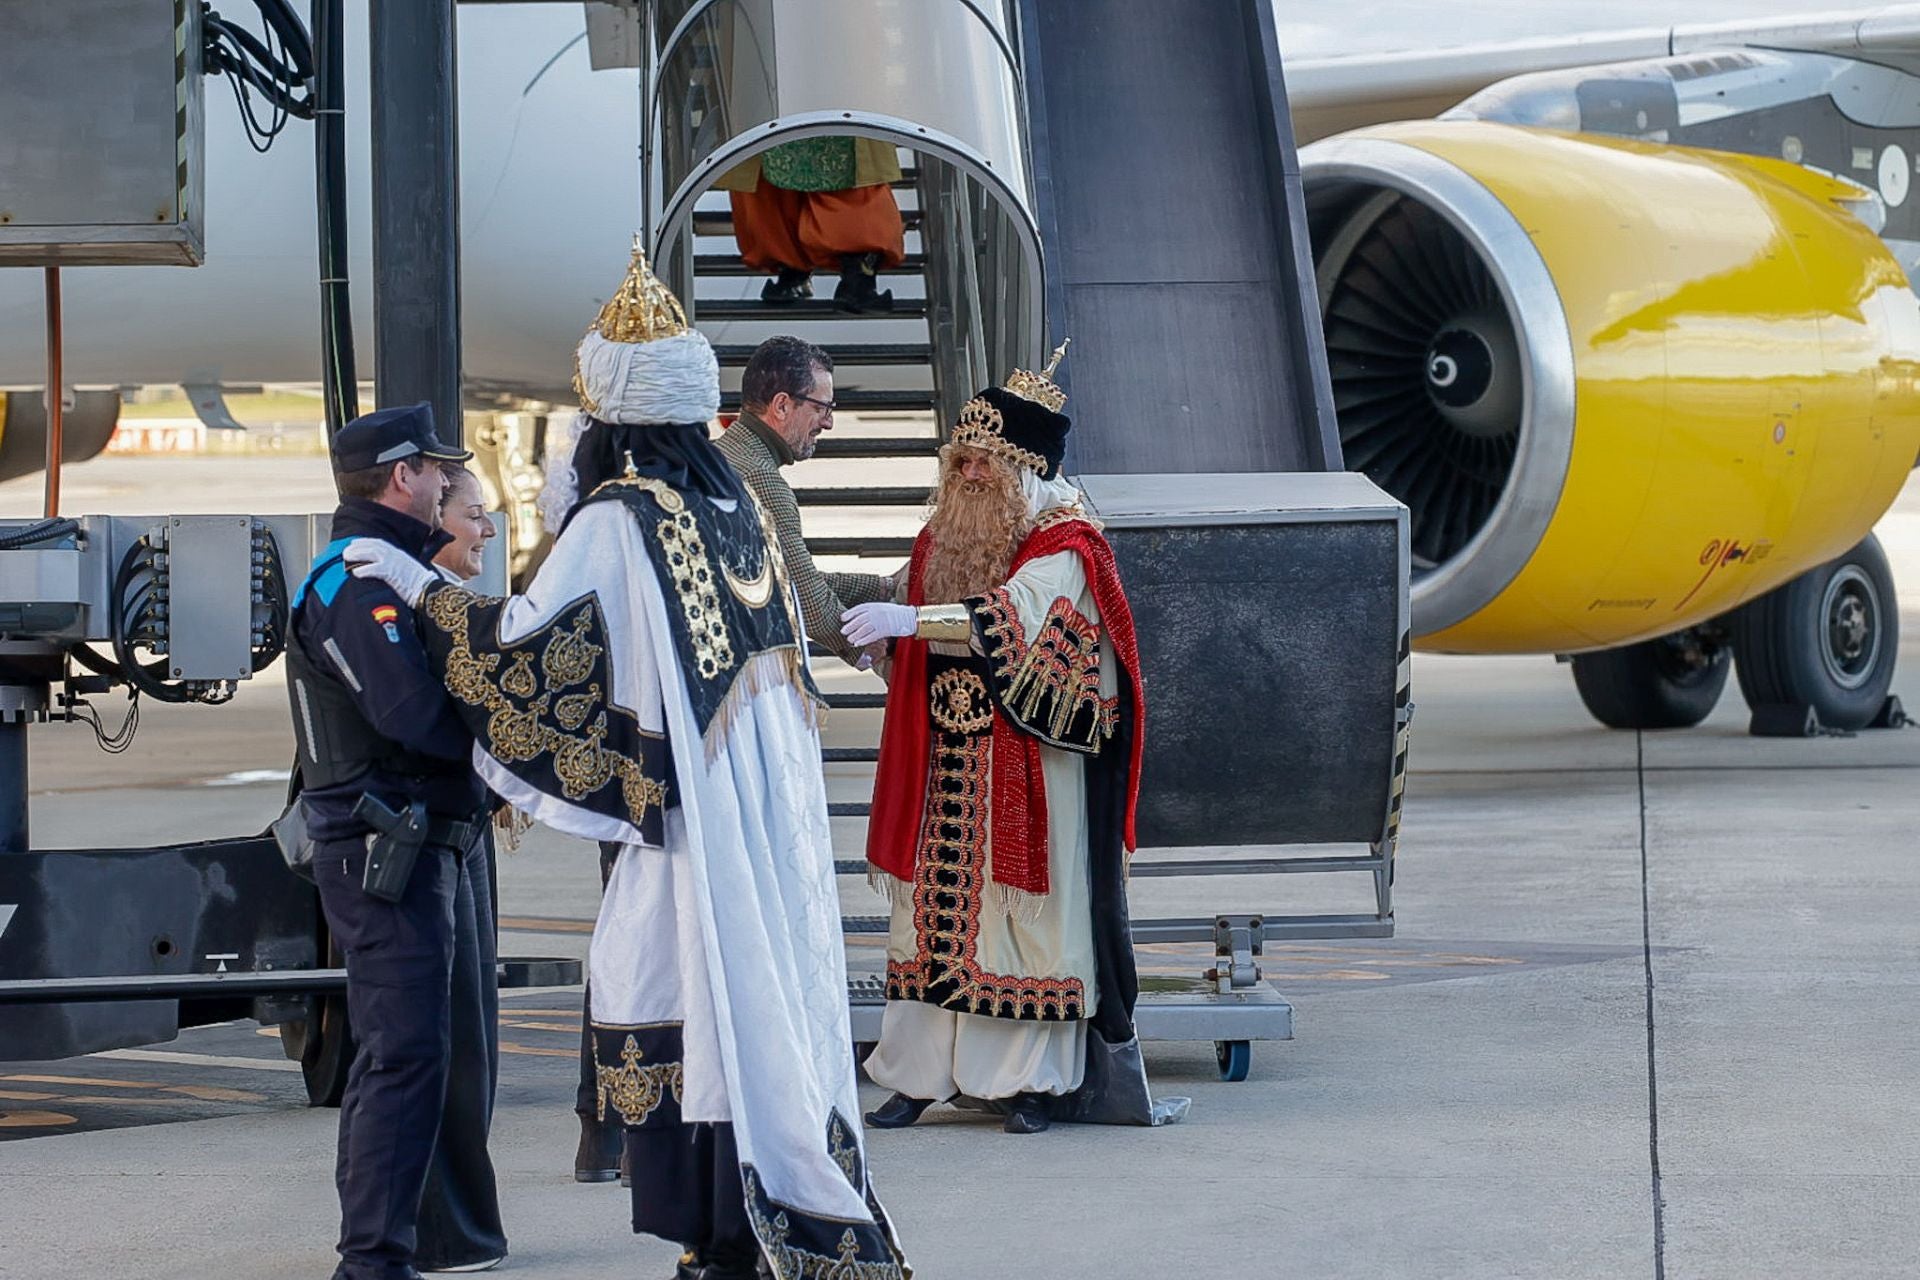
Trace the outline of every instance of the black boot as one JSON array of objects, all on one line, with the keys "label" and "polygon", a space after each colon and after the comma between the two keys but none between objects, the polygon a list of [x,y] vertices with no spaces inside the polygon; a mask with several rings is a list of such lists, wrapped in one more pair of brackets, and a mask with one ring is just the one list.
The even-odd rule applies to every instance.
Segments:
[{"label": "black boot", "polygon": [[1003,1131],[1012,1134],[1032,1134],[1046,1131],[1050,1126],[1050,1102],[1047,1095],[1032,1093],[1021,1093],[1013,1098],[1003,1124]]},{"label": "black boot", "polygon": [[574,1180],[583,1183],[601,1183],[613,1181],[619,1176],[619,1164],[622,1158],[623,1140],[621,1126],[598,1123],[592,1116],[580,1116],[581,1134],[575,1157]]},{"label": "black boot", "polygon": [[868,1126],[883,1129],[894,1129],[907,1127],[915,1123],[932,1103],[928,1100],[913,1099],[897,1092],[873,1111],[866,1113],[865,1120]]},{"label": "black boot", "polygon": [[811,272],[793,268],[782,268],[776,277],[766,282],[761,293],[762,302],[778,305],[788,304],[812,297]]},{"label": "black boot", "polygon": [[673,1280],[758,1280],[762,1273],[760,1252],[757,1246],[687,1248],[676,1268]]},{"label": "black boot", "polygon": [[894,303],[892,291],[878,291],[875,280],[879,263],[879,254],[870,252],[864,255],[845,255],[842,259],[842,270],[833,300],[839,309],[851,312],[892,311]]}]

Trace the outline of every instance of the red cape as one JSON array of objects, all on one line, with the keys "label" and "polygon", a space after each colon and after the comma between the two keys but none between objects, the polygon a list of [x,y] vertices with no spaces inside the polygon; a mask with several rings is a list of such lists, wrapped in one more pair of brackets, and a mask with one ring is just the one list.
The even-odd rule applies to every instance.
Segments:
[{"label": "red cape", "polygon": [[[911,637],[896,641],[866,847],[872,868],[911,884],[925,807],[931,740],[926,643]],[[990,823],[994,882],[1035,895],[1048,893],[1048,823],[1038,739],[1015,728],[1005,714],[995,714]],[[1144,693],[1133,621],[1110,546],[1091,522],[1071,518],[1031,533],[1013,557],[1008,576],[1030,561],[1070,549],[1080,556],[1109,649],[1130,678],[1131,711],[1134,724],[1123,841],[1128,852],[1136,848],[1135,819],[1144,736]],[[908,577],[908,603],[924,604],[924,572],[932,540],[924,529],[914,545]]]}]

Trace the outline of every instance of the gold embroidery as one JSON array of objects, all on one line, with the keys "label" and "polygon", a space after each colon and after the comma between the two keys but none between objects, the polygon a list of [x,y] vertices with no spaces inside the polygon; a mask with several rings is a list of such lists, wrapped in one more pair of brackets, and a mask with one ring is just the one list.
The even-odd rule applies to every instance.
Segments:
[{"label": "gold embroidery", "polygon": [[584,637],[592,622],[592,610],[584,607],[573,621],[571,631],[558,631],[549,642],[541,657],[541,667],[551,689],[565,689],[586,680],[603,650]]},{"label": "gold embroidery", "polygon": [[950,438],[950,444],[980,449],[997,454],[1042,476],[1049,470],[1047,460],[1040,455],[1015,445],[1004,436],[1004,421],[1000,412],[984,399],[976,397],[965,404]]},{"label": "gold embroidery", "polygon": [[643,1054],[633,1035],[627,1035],[621,1054],[622,1065],[616,1069],[599,1064],[597,1039],[594,1046],[597,1120],[605,1122],[609,1102],[627,1127],[639,1127],[671,1095],[677,1105],[682,1101],[683,1067],[679,1062],[641,1065]]},{"label": "gold embroidery", "polygon": [[[629,819],[636,828],[643,825],[649,810],[666,806],[665,782],[647,775],[641,761],[604,748],[608,725],[604,711],[584,737],[573,736],[602,695],[597,682],[586,693],[564,696],[553,710],[561,728],[545,723],[552,694],[544,693],[523,708],[510,695],[526,696],[538,688],[527,650],[519,651],[496,686],[490,675],[499,665],[498,653],[473,654],[469,635],[470,609],[499,603],[497,598],[483,597],[461,587],[445,587],[430,594],[425,604],[425,616],[450,639],[445,682],[451,694],[464,704],[488,710],[485,749],[505,763],[525,763],[552,752],[555,772],[567,799],[580,800],[618,776]],[[573,620],[578,649],[558,655],[562,671],[570,671],[580,652],[593,651],[575,682],[589,673],[599,648],[583,640],[592,618],[590,606]]]},{"label": "gold embroidery", "polygon": [[722,556],[721,563],[722,575],[734,596],[750,608],[757,609],[765,607],[771,599],[774,588],[774,578],[770,556],[763,556],[759,573],[750,580],[739,578]]},{"label": "gold embroidery", "polygon": [[721,610],[704,541],[693,514],[683,510],[657,524],[657,535],[682,608],[700,675],[704,680],[712,680],[734,665],[734,655]]},{"label": "gold embroidery", "polygon": [[977,733],[992,725],[992,709],[984,682],[974,671],[951,667],[936,677],[932,684],[931,710],[934,722],[947,731],[965,734]]},{"label": "gold embroidery", "polygon": [[531,655],[523,651],[516,654],[506,673],[501,677],[500,684],[504,691],[518,698],[532,697],[540,689],[532,670]]},{"label": "gold embroidery", "polygon": [[601,687],[596,681],[583,693],[564,696],[554,706],[555,717],[566,730],[577,731],[601,696]]},{"label": "gold embroidery", "polygon": [[[856,1228],[847,1225],[838,1241],[835,1256],[814,1252],[790,1241],[793,1229],[786,1210],[778,1208],[770,1218],[762,1202],[768,1202],[756,1171],[748,1167],[744,1170],[746,1183],[746,1201],[752,1227],[768,1263],[778,1280],[904,1280],[910,1274],[897,1258],[861,1262]],[[885,1234],[876,1221],[875,1231]]]},{"label": "gold embroidery", "polygon": [[1092,715],[1086,746],[1112,736],[1118,724],[1118,699],[1100,697],[1100,629],[1063,597],[1055,598],[1037,636],[1029,644],[1006,588],[996,588],[977,606],[997,681],[1001,683],[1002,703],[1016,720],[1054,742],[1064,742],[1084,709]]}]

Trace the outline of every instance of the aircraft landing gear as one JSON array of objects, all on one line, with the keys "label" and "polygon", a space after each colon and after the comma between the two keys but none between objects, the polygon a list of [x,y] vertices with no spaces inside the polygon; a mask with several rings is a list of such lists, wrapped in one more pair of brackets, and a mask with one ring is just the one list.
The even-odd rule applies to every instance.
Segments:
[{"label": "aircraft landing gear", "polygon": [[1709,628],[1695,628],[1626,647],[1573,656],[1571,660],[1576,687],[1587,710],[1603,724],[1616,729],[1659,729],[1692,727],[1712,712],[1726,684],[1730,668],[1729,650],[1722,637]]},{"label": "aircraft landing gear", "polygon": [[1885,554],[1875,536],[1870,535],[1853,549],[1747,604],[1730,617],[1740,688],[1755,716],[1755,732],[1769,731],[1764,726],[1786,725],[1771,731],[1801,733],[1808,724],[1831,729],[1858,730],[1888,719],[1889,693],[1897,657],[1899,621],[1894,585]]}]

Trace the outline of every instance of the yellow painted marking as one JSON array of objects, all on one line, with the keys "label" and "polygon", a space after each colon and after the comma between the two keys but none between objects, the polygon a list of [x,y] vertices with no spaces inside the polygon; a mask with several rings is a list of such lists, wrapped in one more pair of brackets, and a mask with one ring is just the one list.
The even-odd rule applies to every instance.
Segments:
[{"label": "yellow painted marking", "polygon": [[499,1045],[500,1052],[530,1056],[543,1056],[577,1058],[579,1052],[577,1048],[568,1048],[564,1049],[523,1045],[518,1043],[502,1040]]},{"label": "yellow painted marking", "polygon": [[46,1128],[63,1127],[77,1123],[76,1117],[63,1113],[47,1111],[20,1111],[16,1112],[0,1112],[0,1129],[13,1128]]},{"label": "yellow painted marking", "polygon": [[15,1101],[46,1101],[58,1098],[59,1094],[25,1091],[0,1090],[0,1100]]},{"label": "yellow painted marking", "polygon": [[503,1017],[499,1025],[516,1029],[530,1029],[540,1031],[567,1032],[576,1032],[580,1029],[578,1021],[567,1023],[510,1020]]},{"label": "yellow painted marking", "polygon": [[580,1014],[579,1008],[570,1009],[523,1008],[518,1006],[508,1006],[501,1009],[500,1013],[503,1020],[509,1017],[536,1016],[546,1016],[566,1018],[578,1018]]},{"label": "yellow painted marking", "polygon": [[588,934],[593,931],[594,921],[587,920],[535,917],[514,917],[502,916],[499,921],[499,927],[503,930],[522,932]]},{"label": "yellow painted marking", "polygon": [[133,1081],[53,1075],[13,1074],[0,1078],[25,1083],[67,1085],[124,1089],[156,1089],[166,1087],[158,1082],[146,1081]]}]

